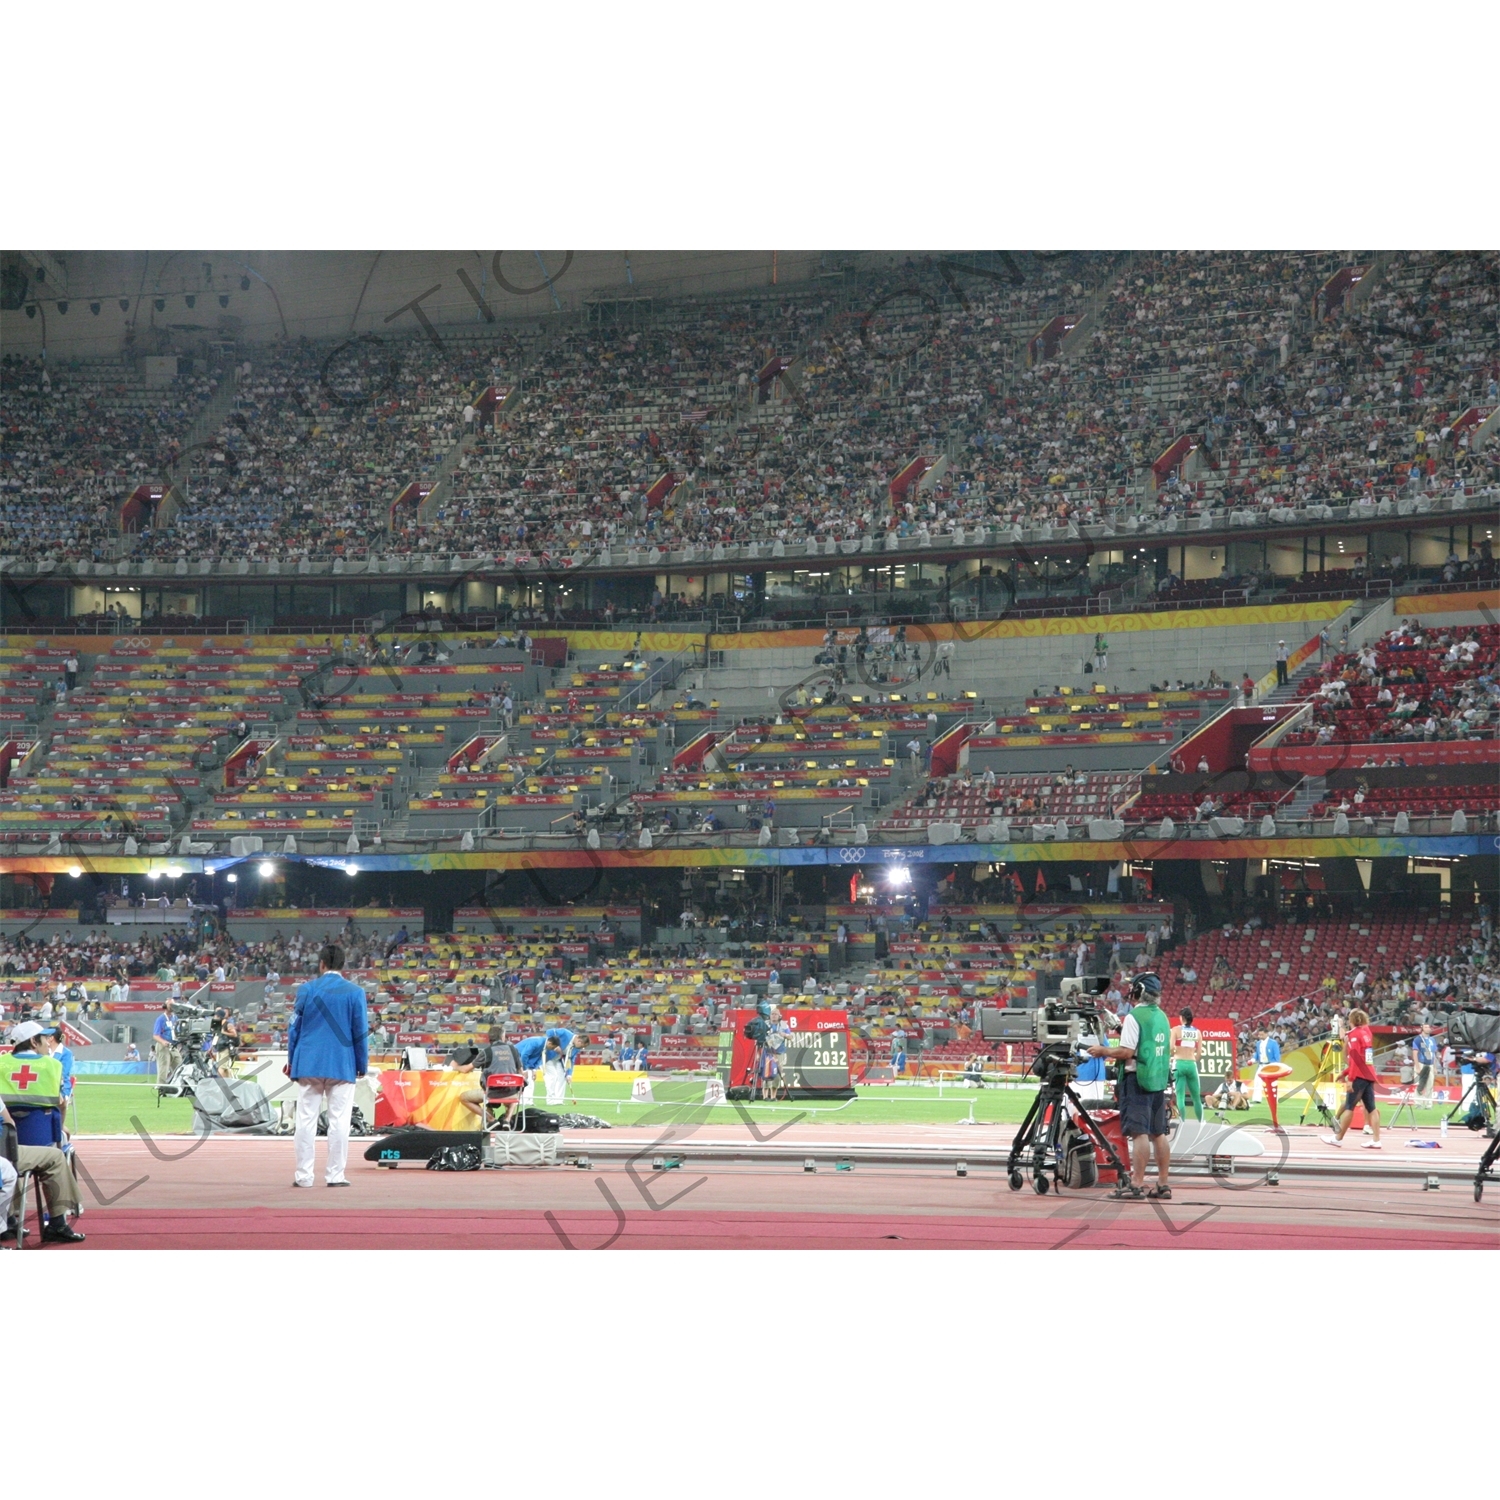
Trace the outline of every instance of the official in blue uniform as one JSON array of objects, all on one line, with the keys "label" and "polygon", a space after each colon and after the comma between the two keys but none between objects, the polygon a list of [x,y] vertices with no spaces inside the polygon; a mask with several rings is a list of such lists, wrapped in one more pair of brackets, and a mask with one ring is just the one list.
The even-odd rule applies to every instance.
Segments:
[{"label": "official in blue uniform", "polygon": [[328,1114],[328,1148],[324,1182],[331,1187],[349,1186],[345,1175],[356,1078],[365,1076],[368,1068],[368,1017],[365,991],[343,976],[344,952],[339,945],[329,944],[319,952],[320,975],[298,988],[289,1031],[288,1075],[302,1087],[296,1111],[294,1187],[313,1187],[318,1118],[326,1103]]}]

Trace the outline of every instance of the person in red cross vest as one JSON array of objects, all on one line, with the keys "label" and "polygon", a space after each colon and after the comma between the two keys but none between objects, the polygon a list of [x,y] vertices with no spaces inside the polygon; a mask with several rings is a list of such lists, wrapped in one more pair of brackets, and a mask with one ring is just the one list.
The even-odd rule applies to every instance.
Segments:
[{"label": "person in red cross vest", "polygon": [[[17,1121],[10,1109],[33,1105],[44,1109],[61,1104],[56,1091],[61,1069],[50,1056],[51,1030],[32,1020],[13,1025],[6,1037],[13,1049],[8,1055],[0,1054],[0,1131],[4,1131],[4,1153],[16,1173],[32,1173],[40,1182],[48,1216],[43,1243],[81,1243],[86,1237],[72,1228],[69,1219],[82,1210],[70,1156],[54,1145],[17,1144]],[[5,1218],[0,1241],[15,1240],[20,1228],[12,1214],[14,1174],[3,1173],[5,1186],[0,1189],[0,1206]]]}]

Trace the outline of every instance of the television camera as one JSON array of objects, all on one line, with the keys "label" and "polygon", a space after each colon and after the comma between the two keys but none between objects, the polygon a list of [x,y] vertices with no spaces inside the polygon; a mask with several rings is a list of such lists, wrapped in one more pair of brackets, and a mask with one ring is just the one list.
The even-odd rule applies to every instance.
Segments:
[{"label": "television camera", "polygon": [[176,1025],[174,1031],[174,1045],[180,1050],[195,1048],[200,1052],[212,1029],[212,1015],[206,1008],[183,1002],[174,1007]]},{"label": "television camera", "polygon": [[173,1050],[176,1056],[176,1064],[168,1078],[158,1077],[156,1087],[158,1097],[181,1097],[189,1093],[196,1082],[212,1072],[204,1063],[205,1044],[212,1030],[212,1017],[207,1008],[185,1001],[174,1003]]},{"label": "television camera", "polygon": [[1450,1113],[1450,1121],[1468,1103],[1465,1122],[1471,1130],[1486,1132],[1491,1140],[1479,1163],[1474,1181],[1475,1201],[1481,1200],[1485,1183],[1493,1178],[1497,1157],[1500,1153],[1500,1130],[1497,1126],[1494,1084],[1496,1056],[1500,1054],[1500,1014],[1488,1011],[1454,1010],[1447,1018],[1447,1042],[1461,1063],[1466,1063],[1472,1070],[1472,1081]]},{"label": "television camera", "polygon": [[1122,1181],[1128,1173],[1124,1163],[1073,1087],[1080,1067],[1088,1058],[1087,1047],[1103,1043],[1112,1021],[1098,999],[1108,983],[1101,978],[1064,979],[1060,995],[1044,999],[1036,1008],[995,1012],[983,1034],[1036,1043],[1037,1051],[1029,1070],[1039,1081],[1038,1093],[1013,1143],[1007,1165],[1011,1190],[1019,1190],[1025,1181],[1027,1156],[1035,1192],[1044,1194],[1059,1183],[1076,1188],[1092,1187],[1097,1181],[1097,1156],[1101,1149]]},{"label": "television camera", "polygon": [[1036,1043],[1040,1049],[1031,1069],[1039,1078],[1044,1070],[1056,1074],[1066,1072],[1069,1077],[1076,1076],[1078,1065],[1086,1059],[1085,1047],[1100,1041],[1114,1022],[1098,1001],[1106,980],[1065,978],[1060,995],[1044,999],[1036,1008],[990,1010],[983,1013],[981,1020],[984,1039]]}]

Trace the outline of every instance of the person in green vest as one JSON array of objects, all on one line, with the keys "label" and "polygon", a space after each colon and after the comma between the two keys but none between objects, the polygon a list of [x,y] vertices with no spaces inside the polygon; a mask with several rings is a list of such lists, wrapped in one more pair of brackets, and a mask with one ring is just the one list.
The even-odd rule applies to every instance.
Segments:
[{"label": "person in green vest", "polygon": [[[1117,1045],[1089,1047],[1089,1055],[1121,1062],[1121,1122],[1130,1150],[1130,1180],[1118,1185],[1112,1197],[1127,1199],[1170,1199],[1167,1091],[1170,1080],[1171,1025],[1159,1003],[1162,986],[1158,975],[1148,971],[1136,976],[1132,988],[1133,1008],[1123,1021]],[[1148,1192],[1145,1188],[1147,1160],[1154,1150],[1158,1181]]]},{"label": "person in green vest", "polygon": [[[7,1141],[17,1140],[10,1130],[25,1130],[24,1110],[61,1110],[63,1067],[50,1054],[51,1029],[29,1020],[12,1027],[6,1037],[14,1051],[0,1055],[0,1129],[5,1129]],[[86,1236],[70,1227],[69,1218],[82,1210],[70,1156],[55,1144],[17,1144],[11,1163],[16,1172],[31,1172],[40,1182],[49,1217],[42,1237],[44,1243],[82,1243]],[[21,1229],[12,1211],[13,1174],[5,1173],[10,1190],[5,1193],[0,1243],[16,1239]]]}]

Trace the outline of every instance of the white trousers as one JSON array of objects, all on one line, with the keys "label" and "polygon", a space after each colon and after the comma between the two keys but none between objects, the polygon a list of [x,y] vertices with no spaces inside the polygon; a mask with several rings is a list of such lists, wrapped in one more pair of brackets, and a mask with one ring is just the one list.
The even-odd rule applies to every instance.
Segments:
[{"label": "white trousers", "polygon": [[6,1158],[0,1156],[0,1222],[8,1219],[18,1178],[16,1170]]},{"label": "white trousers", "polygon": [[325,1103],[328,1111],[328,1144],[325,1181],[331,1183],[345,1179],[349,1137],[355,1090],[355,1082],[322,1078],[306,1078],[298,1080],[302,1090],[297,1106],[294,1141],[295,1149],[295,1179],[300,1185],[313,1185],[318,1120]]}]

